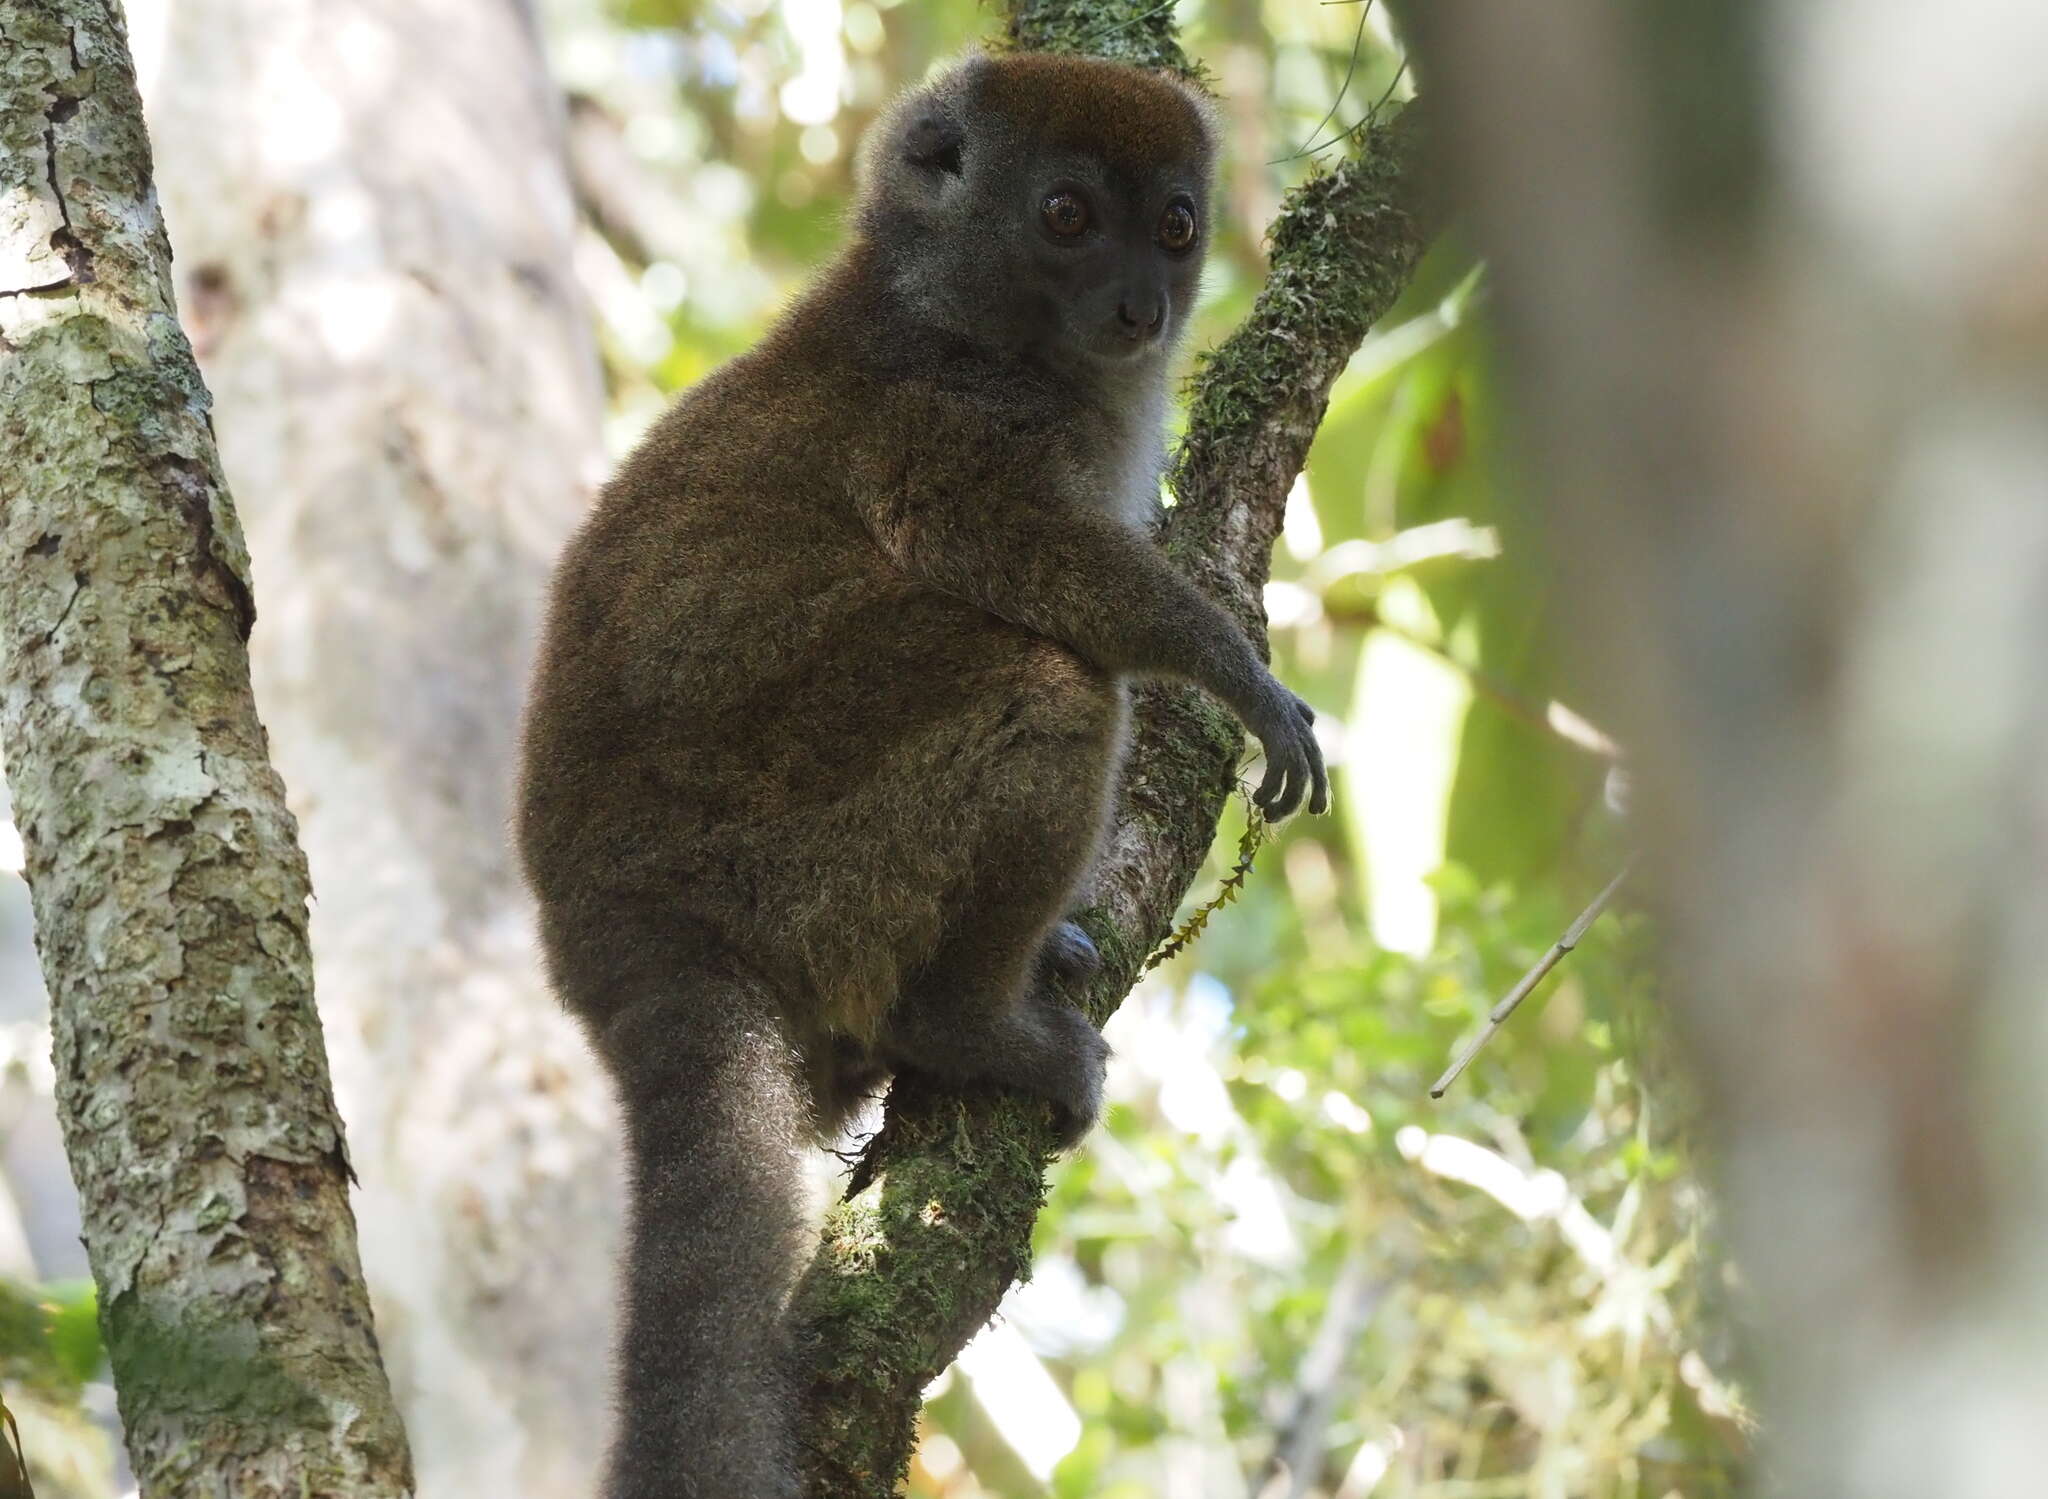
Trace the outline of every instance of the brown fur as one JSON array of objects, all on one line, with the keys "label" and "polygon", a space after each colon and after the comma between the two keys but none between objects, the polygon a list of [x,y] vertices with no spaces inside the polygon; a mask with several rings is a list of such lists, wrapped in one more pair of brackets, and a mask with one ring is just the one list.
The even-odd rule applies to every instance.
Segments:
[{"label": "brown fur", "polygon": [[[553,978],[617,1077],[632,1136],[635,1200],[614,1499],[760,1499],[793,1491],[790,1396],[780,1315],[799,1241],[793,1153],[895,1068],[1010,1084],[1051,1100],[1070,1138],[1095,1114],[1104,1052],[1099,1036],[1044,983],[1049,967],[1085,964],[1093,950],[1065,923],[1102,838],[1125,734],[1127,673],[1171,672],[1210,687],[1266,738],[1273,771],[1261,793],[1276,814],[1326,794],[1304,707],[1272,679],[1236,627],[1165,565],[1141,527],[1155,488],[1166,348],[1186,317],[1200,261],[1158,251],[1151,226],[1173,193],[1203,204],[1211,156],[1206,112],[1182,84],[1106,63],[1019,56],[971,60],[910,97],[876,129],[853,243],[760,344],[691,390],[623,463],[559,565],[527,721],[519,832]],[[1038,229],[1037,196],[1051,178],[1084,183],[1106,232],[1095,249],[1051,244]],[[1157,307],[1163,327],[1146,340],[1128,310]]]},{"label": "brown fur", "polygon": [[1190,152],[1212,127],[1206,99],[1181,86],[1131,89],[1124,71],[1104,69],[1097,61],[1069,55],[1024,53],[1010,56],[988,78],[987,102],[1049,146],[1091,152],[1116,170],[1140,176],[1161,160]]}]

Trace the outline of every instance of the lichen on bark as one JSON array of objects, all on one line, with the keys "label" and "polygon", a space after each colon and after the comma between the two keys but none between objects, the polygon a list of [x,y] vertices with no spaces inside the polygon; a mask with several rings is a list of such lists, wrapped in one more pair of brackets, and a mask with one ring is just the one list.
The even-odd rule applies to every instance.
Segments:
[{"label": "lichen on bark", "polygon": [[211,437],[206,395],[171,303],[168,247],[151,185],[150,158],[119,9],[107,0],[0,0],[0,443],[9,457],[0,467],[0,726],[52,1010],[58,1098],[128,1444],[144,1494],[232,1493],[238,1499],[397,1496],[411,1491],[408,1453],[381,1366],[357,1259],[341,1128],[332,1103],[306,941],[307,876],[250,691],[244,642],[253,622],[246,555]]},{"label": "lichen on bark", "polygon": [[1008,6],[1004,43],[1017,49],[1089,55],[1143,67],[1161,67],[1195,77],[1196,71],[1178,43],[1173,0],[1031,0],[1016,0]]},{"label": "lichen on bark", "polygon": [[[913,1449],[920,1392],[990,1317],[1010,1284],[1025,1275],[1054,1139],[1046,1106],[1014,1095],[900,1078],[797,1296],[810,1385],[806,1425],[811,1499],[882,1499],[895,1492]],[[1286,497],[1323,415],[1331,386],[1363,336],[1404,288],[1428,236],[1414,115],[1391,110],[1347,158],[1292,191],[1271,229],[1269,278],[1245,324],[1204,360],[1192,387],[1189,429],[1169,479],[1176,498],[1160,537],[1168,555],[1234,613],[1263,648],[1262,589]],[[1135,732],[1113,833],[1087,910],[1078,915],[1105,958],[1100,973],[1076,999],[1100,1024],[1127,996],[1203,862],[1245,743],[1232,716],[1195,690],[1154,682],[1136,693]],[[1021,0],[1010,8],[1007,44],[1193,71],[1173,35],[1172,8],[1135,0]]]}]

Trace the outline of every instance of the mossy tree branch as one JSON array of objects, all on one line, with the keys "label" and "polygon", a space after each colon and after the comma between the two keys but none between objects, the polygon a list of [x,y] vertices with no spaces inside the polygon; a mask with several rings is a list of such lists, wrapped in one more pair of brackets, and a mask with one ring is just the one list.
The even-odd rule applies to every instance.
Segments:
[{"label": "mossy tree branch", "polygon": [[1179,45],[1176,33],[1173,0],[1010,0],[1005,36],[1008,46],[1018,49],[1090,55],[1138,66],[1168,68],[1193,77],[1196,71]]},{"label": "mossy tree branch", "polygon": [[[882,1131],[869,1143],[845,1201],[835,1208],[798,1300],[808,1368],[808,1491],[816,1499],[883,1499],[894,1492],[912,1452],[920,1392],[992,1315],[1009,1286],[1028,1271],[1032,1231],[1054,1142],[1046,1106],[997,1090],[959,1091],[907,1076],[893,1086]],[[1332,384],[1365,333],[1405,286],[1428,235],[1419,197],[1413,112],[1392,114],[1351,156],[1292,191],[1271,229],[1271,273],[1247,321],[1205,360],[1194,383],[1189,431],[1170,478],[1177,500],[1162,531],[1166,551],[1264,642],[1262,592],[1286,497],[1322,417]],[[1244,747],[1242,732],[1229,714],[1195,690],[1150,683],[1138,691],[1134,742],[1110,846],[1083,920],[1105,961],[1080,1001],[1100,1024],[1123,1002],[1203,863]],[[1152,0],[1021,0],[1010,8],[1009,43],[1191,71],[1173,35],[1172,7]]]}]

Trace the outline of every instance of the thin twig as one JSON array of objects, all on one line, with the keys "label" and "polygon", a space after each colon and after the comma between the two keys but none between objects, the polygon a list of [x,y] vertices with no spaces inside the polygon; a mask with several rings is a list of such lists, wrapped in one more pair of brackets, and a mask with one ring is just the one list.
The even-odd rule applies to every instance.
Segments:
[{"label": "thin twig", "polygon": [[1585,933],[1604,911],[1635,862],[1633,856],[1570,925],[1561,937],[1490,1012],[1486,1026],[1457,1055],[1449,1067],[1429,1090],[1430,1097],[1440,1099],[1480,1049],[1559,961],[1574,949]]},{"label": "thin twig", "polygon": [[[1376,103],[1358,120],[1324,141],[1303,147],[1301,151],[1266,164],[1276,165],[1316,155],[1335,146],[1358,138],[1376,125],[1380,111],[1391,98],[1405,76],[1409,62],[1404,58],[1386,89]],[[1327,123],[1331,115],[1326,115],[1323,123]],[[1320,122],[1316,130],[1323,128]]]},{"label": "thin twig", "polygon": [[1177,0],[1167,0],[1149,10],[1138,13],[1122,21],[1109,25],[1099,34],[1105,36],[1114,36],[1123,32],[1132,31],[1163,14],[1173,11],[1176,7]]},{"label": "thin twig", "polygon": [[1300,1499],[1319,1478],[1330,1426],[1342,1389],[1342,1376],[1360,1340],[1392,1284],[1392,1276],[1375,1272],[1374,1257],[1365,1249],[1354,1249],[1346,1260],[1329,1295],[1322,1320],[1303,1357],[1288,1412],[1279,1423],[1274,1449],[1251,1485],[1252,1499]]},{"label": "thin twig", "polygon": [[[1274,165],[1301,158],[1323,148],[1311,146],[1317,137],[1336,114],[1346,96],[1356,69],[1362,47],[1363,37],[1373,5],[1373,0],[1364,0],[1344,76],[1339,89],[1328,111],[1309,133],[1309,143],[1294,155],[1266,163]],[[1335,139],[1344,139],[1343,134]]]},{"label": "thin twig", "polygon": [[1368,112],[1361,125],[1367,127],[1376,124],[1380,110],[1387,104],[1406,75],[1409,66],[1408,59],[1404,57],[1385,90]]}]

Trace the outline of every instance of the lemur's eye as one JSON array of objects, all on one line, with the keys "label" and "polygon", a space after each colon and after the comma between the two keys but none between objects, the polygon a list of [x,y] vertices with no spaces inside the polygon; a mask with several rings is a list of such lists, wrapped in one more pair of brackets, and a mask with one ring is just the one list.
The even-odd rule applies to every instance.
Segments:
[{"label": "lemur's eye", "polygon": [[1041,208],[1043,220],[1049,232],[1058,238],[1069,239],[1079,236],[1089,227],[1089,212],[1086,204],[1078,194],[1069,190],[1059,189],[1049,192],[1042,201]]},{"label": "lemur's eye", "polygon": [[1197,232],[1197,222],[1192,204],[1184,200],[1176,200],[1167,206],[1158,225],[1157,242],[1168,251],[1176,253],[1185,252],[1194,244]]}]

